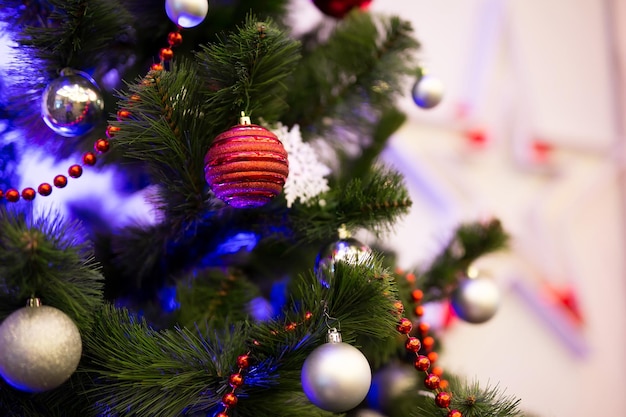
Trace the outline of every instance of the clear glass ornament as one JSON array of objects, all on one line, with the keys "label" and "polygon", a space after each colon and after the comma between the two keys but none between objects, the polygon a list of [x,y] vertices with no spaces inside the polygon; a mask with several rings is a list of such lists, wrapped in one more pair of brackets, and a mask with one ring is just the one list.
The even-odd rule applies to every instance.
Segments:
[{"label": "clear glass ornament", "polygon": [[88,133],[101,121],[104,109],[104,102],[101,91],[94,80],[87,73],[67,68],[61,71],[61,75],[50,83],[43,92],[41,103],[41,114],[44,121],[55,133],[68,137],[75,137]]}]

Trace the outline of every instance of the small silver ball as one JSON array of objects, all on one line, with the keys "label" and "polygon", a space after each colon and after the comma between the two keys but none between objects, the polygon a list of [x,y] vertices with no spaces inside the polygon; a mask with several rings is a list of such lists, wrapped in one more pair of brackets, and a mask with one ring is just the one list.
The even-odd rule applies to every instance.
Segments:
[{"label": "small silver ball", "polygon": [[5,319],[0,326],[0,375],[12,386],[20,390],[28,392],[44,392],[57,387],[67,380],[77,368],[82,354],[82,344],[79,330],[72,320],[63,312],[53,307],[46,306],[24,307],[14,312]]},{"label": "small silver ball", "polygon": [[345,238],[332,243],[321,250],[316,259],[314,269],[316,275],[325,286],[329,287],[330,278],[334,275],[336,262],[340,261],[352,264],[359,264],[371,258],[372,254],[372,250],[368,246],[353,238]]},{"label": "small silver ball", "polygon": [[412,92],[412,96],[415,103],[420,107],[426,109],[430,109],[438,105],[442,100],[444,92],[444,87],[442,81],[435,77],[430,75],[424,75],[418,79],[414,85]]},{"label": "small silver ball", "polygon": [[41,114],[44,121],[55,133],[67,137],[73,137],[85,134],[92,130],[102,119],[104,108],[104,103],[101,92],[93,79],[87,74],[81,71],[66,69],[62,71],[61,76],[52,81],[43,92],[41,103]]},{"label": "small silver ball", "polygon": [[327,343],[318,347],[307,357],[302,368],[301,379],[303,390],[308,399],[318,407],[324,410],[334,412],[342,412],[352,409],[362,402],[369,390],[371,381],[371,370],[368,362],[364,355],[352,345],[341,342],[339,343]]},{"label": "small silver ball", "polygon": [[190,28],[199,25],[205,18],[208,12],[208,0],[166,0],[165,5],[166,13],[173,23],[185,28]]},{"label": "small silver ball", "polygon": [[494,316],[500,304],[500,292],[497,286],[491,279],[479,277],[462,281],[458,287],[453,292],[451,296],[451,304],[455,312],[459,318],[470,323],[477,324],[486,322]]}]

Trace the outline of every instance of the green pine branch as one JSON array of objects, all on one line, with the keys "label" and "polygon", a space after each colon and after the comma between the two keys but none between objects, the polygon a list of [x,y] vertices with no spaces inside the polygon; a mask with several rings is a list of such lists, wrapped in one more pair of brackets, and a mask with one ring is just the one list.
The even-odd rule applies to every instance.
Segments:
[{"label": "green pine branch", "polygon": [[86,236],[77,223],[64,223],[54,212],[48,212],[36,219],[0,206],[0,285],[0,319],[4,318],[13,311],[24,306],[27,299],[34,296],[40,298],[44,304],[59,308],[72,318],[81,331],[88,330],[93,321],[91,312],[103,303],[102,292],[103,280],[93,256],[92,249],[86,240]]}]

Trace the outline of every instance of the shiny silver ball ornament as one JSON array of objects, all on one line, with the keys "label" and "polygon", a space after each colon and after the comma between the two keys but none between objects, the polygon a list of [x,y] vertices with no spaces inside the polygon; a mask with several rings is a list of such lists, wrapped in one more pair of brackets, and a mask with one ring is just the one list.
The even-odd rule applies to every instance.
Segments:
[{"label": "shiny silver ball ornament", "polygon": [[12,386],[22,391],[34,393],[43,392],[56,388],[69,379],[77,368],[82,354],[82,344],[79,330],[72,320],[63,312],[53,307],[41,305],[38,299],[30,299],[29,305],[14,312],[5,319],[0,326],[0,374],[5,381]]},{"label": "shiny silver ball ornament", "polygon": [[370,387],[371,377],[371,370],[368,362],[364,355],[356,348],[341,341],[341,336],[336,329],[330,329],[328,336],[328,343],[322,345],[315,349],[307,358],[304,363],[301,374],[301,381],[304,393],[310,401],[318,407],[324,410],[337,413],[352,409],[361,403],[366,396]]},{"label": "shiny silver ball ornament", "polygon": [[497,311],[500,303],[500,292],[493,280],[481,277],[464,279],[451,295],[451,305],[458,317],[467,322],[475,324],[484,323],[493,317]]},{"label": "shiny silver ball ornament", "polygon": [[165,5],[166,12],[168,16],[173,23],[184,28],[190,28],[199,25],[205,18],[208,12],[208,0],[166,0]]},{"label": "shiny silver ball ornament", "polygon": [[431,75],[420,76],[414,85],[412,92],[412,96],[415,103],[421,108],[426,109],[430,109],[438,105],[442,100],[444,92],[444,87],[442,82],[438,78]]},{"label": "shiny silver ball ornament", "polygon": [[43,92],[41,103],[41,112],[43,120],[55,133],[67,137],[79,136],[89,132],[103,119],[104,103],[101,92],[95,81],[85,72],[65,68],[61,71],[61,75],[50,83]]},{"label": "shiny silver ball ornament", "polygon": [[316,275],[325,287],[331,287],[329,282],[333,275],[335,270],[335,264],[340,261],[352,264],[359,264],[371,258],[372,254],[371,248],[356,239],[350,237],[346,237],[332,243],[321,250],[316,259],[314,269]]}]

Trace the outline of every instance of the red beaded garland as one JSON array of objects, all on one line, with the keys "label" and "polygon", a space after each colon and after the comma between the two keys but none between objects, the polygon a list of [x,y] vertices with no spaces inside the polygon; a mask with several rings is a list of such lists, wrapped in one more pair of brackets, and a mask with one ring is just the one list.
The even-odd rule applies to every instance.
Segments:
[{"label": "red beaded garland", "polygon": [[414,363],[415,368],[419,370],[424,372],[428,370],[431,364],[427,356],[419,355],[416,359]]},{"label": "red beaded garland", "polygon": [[51,194],[52,190],[52,186],[50,184],[46,183],[43,183],[39,185],[38,189],[38,193],[43,196],[47,196]]},{"label": "red beaded garland", "polygon": [[410,320],[406,318],[402,318],[397,326],[397,330],[403,334],[409,334],[412,328],[412,324]]},{"label": "red beaded garland", "polygon": [[421,301],[423,297],[423,291],[419,289],[416,289],[412,291],[411,296],[412,300],[417,303]]},{"label": "red beaded garland", "polygon": [[446,408],[450,405],[452,397],[450,393],[444,391],[436,394],[435,401],[436,405],[442,408]]},{"label": "red beaded garland", "polygon": [[162,61],[169,61],[173,58],[174,54],[173,50],[170,48],[162,48],[159,53],[159,56]]},{"label": "red beaded garland", "polygon": [[182,36],[180,32],[170,32],[168,35],[168,44],[172,47],[178,46],[183,43],[181,42],[183,41]]},{"label": "red beaded garland", "polygon": [[151,69],[151,70],[156,71],[160,71],[164,70],[164,69],[163,65],[159,63],[154,63],[156,64],[152,64]]},{"label": "red beaded garland", "polygon": [[246,355],[242,355],[238,356],[237,361],[237,366],[240,368],[244,369],[248,367],[249,367],[249,355],[245,354]]},{"label": "red beaded garland", "polygon": [[24,200],[31,201],[35,198],[36,194],[35,190],[33,188],[29,187],[23,189],[21,195]]},{"label": "red beaded garland", "polygon": [[117,113],[117,117],[118,121],[122,121],[127,118],[130,117],[131,113],[126,109],[119,109]]},{"label": "red beaded garland", "polygon": [[63,175],[58,175],[54,177],[53,184],[58,188],[64,188],[67,184],[67,177]]},{"label": "red beaded garland", "polygon": [[296,329],[297,325],[297,323],[293,323],[293,322],[286,325],[285,326],[285,330],[288,331],[294,331]]},{"label": "red beaded garland", "polygon": [[405,348],[410,351],[414,352],[418,352],[419,351],[421,347],[421,343],[419,339],[415,337],[409,337],[406,342],[405,344]]},{"label": "red beaded garland", "polygon": [[222,402],[225,406],[229,407],[233,407],[237,404],[238,400],[237,396],[232,392],[231,392],[224,394],[222,397]]},{"label": "red beaded garland", "polygon": [[82,175],[83,171],[82,167],[79,165],[76,164],[69,167],[68,172],[69,176],[73,178],[78,178]]},{"label": "red beaded garland", "polygon": [[428,374],[424,381],[424,385],[428,388],[434,390],[438,388],[439,386],[440,378],[436,375],[432,373]]},{"label": "red beaded garland", "polygon": [[20,194],[18,190],[14,189],[8,189],[5,193],[5,198],[10,202],[15,202],[19,201],[20,197]]},{"label": "red beaded garland", "polygon": [[448,412],[447,417],[463,417],[461,412],[459,410],[453,409]]},{"label": "red beaded garland", "polygon": [[102,139],[102,138],[97,140],[94,144],[94,149],[99,152],[103,153],[108,151],[110,147],[110,142],[106,139]]},{"label": "red beaded garland", "polygon": [[229,383],[233,388],[240,387],[244,382],[244,377],[239,373],[235,373],[230,375],[229,379]]},{"label": "red beaded garland", "polygon": [[88,166],[94,166],[97,160],[96,155],[92,152],[88,152],[84,154],[82,159],[84,164]]}]

